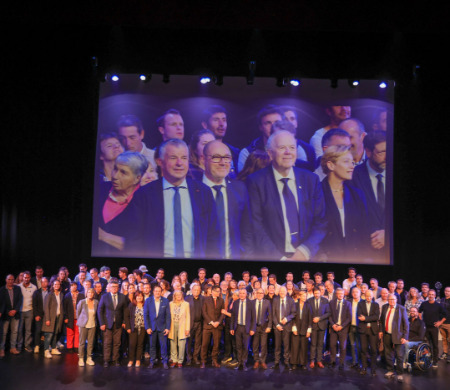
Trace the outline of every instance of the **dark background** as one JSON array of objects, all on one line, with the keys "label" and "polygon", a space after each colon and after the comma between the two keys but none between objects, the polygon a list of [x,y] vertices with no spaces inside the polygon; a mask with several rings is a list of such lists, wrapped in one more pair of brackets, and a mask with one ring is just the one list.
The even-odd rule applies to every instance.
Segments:
[{"label": "dark background", "polygon": [[[231,76],[247,76],[249,60],[256,60],[256,77],[274,77],[300,71],[305,78],[396,78],[395,104],[394,211],[394,266],[361,266],[357,269],[367,278],[377,276],[383,285],[392,278],[404,277],[407,286],[416,285],[422,281],[449,283],[448,166],[449,117],[448,72],[444,58],[449,46],[447,31],[449,10],[409,4],[407,9],[387,2],[388,6],[363,2],[317,1],[312,5],[303,1],[238,2],[222,1],[218,5],[211,1],[135,1],[123,3],[101,1],[84,8],[78,4],[56,8],[24,2],[3,12],[1,18],[2,45],[1,76],[3,94],[1,180],[1,248],[2,274],[34,268],[37,263],[43,265],[47,275],[55,273],[60,265],[66,265],[74,276],[78,262],[86,262],[90,266],[112,265],[114,275],[118,266],[125,265],[131,269],[142,264],[141,260],[90,259],[90,239],[92,179],[95,149],[97,106],[97,79],[93,75],[92,56],[99,57],[99,74],[114,66],[118,71],[181,74],[199,74],[206,68]],[[151,260],[144,262],[153,274],[161,264],[169,275],[186,269],[192,277],[198,267],[206,265],[209,274],[231,270],[237,275],[246,268],[255,273],[263,265],[222,262]],[[271,263],[268,268],[282,278],[287,269],[299,273],[304,269],[327,271],[327,265]],[[345,278],[347,265],[333,265],[338,281]]]}]

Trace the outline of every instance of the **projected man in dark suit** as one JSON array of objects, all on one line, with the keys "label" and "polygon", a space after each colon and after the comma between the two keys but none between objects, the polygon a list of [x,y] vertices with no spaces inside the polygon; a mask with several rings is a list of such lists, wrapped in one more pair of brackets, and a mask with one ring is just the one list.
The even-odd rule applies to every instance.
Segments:
[{"label": "projected man in dark suit", "polygon": [[255,238],[255,246],[259,251],[258,256],[263,258],[278,259],[290,258],[290,260],[304,261],[313,258],[317,251],[320,243],[325,235],[325,205],[322,190],[317,176],[307,171],[293,167],[296,161],[297,149],[297,144],[293,135],[286,131],[278,131],[269,137],[266,147],[272,161],[271,165],[252,174],[248,179],[248,190],[250,199]]},{"label": "projected man in dark suit", "polygon": [[210,188],[215,199],[220,231],[220,248],[216,257],[227,258],[236,258],[249,257],[253,249],[253,233],[251,224],[250,213],[247,189],[243,182],[228,180],[227,177],[229,175],[232,156],[229,147],[220,141],[217,140],[207,143],[203,149],[205,170],[202,182]]},{"label": "projected man in dark suit", "polygon": [[112,354],[113,365],[119,366],[119,350],[121,341],[122,329],[125,323],[125,310],[127,309],[128,301],[124,295],[118,292],[118,283],[114,281],[109,284],[110,292],[103,295],[98,306],[98,310],[97,310],[100,328],[103,332],[103,352],[104,366],[107,367]]},{"label": "projected man in dark suit", "polygon": [[409,332],[409,324],[406,309],[402,306],[397,304],[397,297],[393,294],[389,294],[388,299],[388,304],[383,306],[380,319],[381,328],[379,334],[380,339],[382,339],[384,343],[384,352],[388,371],[385,375],[386,378],[391,378],[395,376],[394,367],[395,356],[398,363],[397,362],[396,368],[398,376],[397,378],[401,383],[403,380],[403,365],[405,345]]},{"label": "projected man in dark suit", "polygon": [[[206,256],[217,256],[217,250],[219,246],[219,228],[215,203],[210,189],[203,184],[186,177],[189,165],[189,154],[187,145],[180,139],[169,139],[161,144],[157,163],[161,168],[163,178],[150,183],[136,192],[131,204],[133,217],[136,222],[131,227],[129,246],[137,245],[137,255],[149,255],[153,257],[202,258]],[[135,239],[137,243],[133,244]]]},{"label": "projected man in dark suit", "polygon": [[385,247],[385,204],[386,182],[386,132],[382,131],[375,131],[364,137],[364,146],[367,156],[367,160],[362,164],[356,167],[354,171],[352,181],[355,186],[363,191],[367,202],[369,217],[369,225],[371,228],[371,244],[374,249],[379,250]]}]

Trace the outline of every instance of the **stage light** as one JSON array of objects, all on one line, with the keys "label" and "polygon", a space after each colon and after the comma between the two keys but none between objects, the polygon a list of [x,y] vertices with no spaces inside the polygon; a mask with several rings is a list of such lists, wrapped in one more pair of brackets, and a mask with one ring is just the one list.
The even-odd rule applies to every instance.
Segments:
[{"label": "stage light", "polygon": [[296,87],[300,85],[300,80],[296,79],[291,79],[290,82],[291,85]]},{"label": "stage light", "polygon": [[111,77],[111,81],[115,82],[119,81],[120,78],[119,77],[117,74],[113,74]]},{"label": "stage light", "polygon": [[201,76],[200,79],[200,83],[203,84],[207,84],[211,82],[211,78],[208,76]]},{"label": "stage light", "polygon": [[354,80],[356,79],[350,80],[349,78],[348,82],[349,86],[353,88],[357,88],[355,87],[359,86],[359,80]]},{"label": "stage light", "polygon": [[379,88],[384,89],[387,87],[387,82],[383,81],[382,80],[379,84]]}]

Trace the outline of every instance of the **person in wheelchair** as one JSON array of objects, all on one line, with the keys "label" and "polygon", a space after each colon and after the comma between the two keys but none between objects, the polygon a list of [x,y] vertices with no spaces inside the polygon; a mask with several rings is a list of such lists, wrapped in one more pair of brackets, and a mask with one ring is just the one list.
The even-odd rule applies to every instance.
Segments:
[{"label": "person in wheelchair", "polygon": [[404,368],[408,368],[407,367],[409,355],[410,350],[415,346],[417,346],[423,342],[425,337],[425,333],[426,329],[425,324],[419,317],[419,313],[417,307],[411,307],[410,311],[409,326],[409,331],[408,340],[405,344]]}]

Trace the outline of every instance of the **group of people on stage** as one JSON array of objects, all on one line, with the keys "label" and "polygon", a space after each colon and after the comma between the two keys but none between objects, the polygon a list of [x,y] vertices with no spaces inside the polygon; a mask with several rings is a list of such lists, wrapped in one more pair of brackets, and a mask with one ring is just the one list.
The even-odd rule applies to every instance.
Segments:
[{"label": "group of people on stage", "polygon": [[407,291],[403,280],[391,281],[383,289],[373,277],[367,285],[353,267],[348,268],[348,276],[341,285],[335,281],[334,271],[327,272],[326,281],[320,272],[303,271],[300,281],[294,282],[294,273],[288,272],[283,283],[264,266],[259,277],[245,270],[238,282],[229,271],[222,278],[217,273],[208,278],[206,269],[200,267],[197,277],[190,282],[185,271],[173,276],[171,284],[165,278],[165,270],[159,267],[155,277],[150,276],[144,264],[130,273],[126,267],[119,268],[118,277],[112,277],[110,267],[88,269],[81,263],[77,275],[72,282],[65,267],[49,279],[44,276],[42,268],[37,266],[34,278],[28,271],[22,272],[17,285],[13,275],[6,276],[6,285],[0,288],[0,308],[1,332],[0,357],[5,357],[5,342],[10,331],[10,354],[16,355],[23,351],[39,353],[43,339],[45,358],[60,354],[65,342],[69,353],[78,350],[79,366],[94,365],[93,354],[94,348],[103,354],[103,364],[106,368],[111,364],[120,366],[122,357],[127,356],[128,366],[140,366],[144,358],[150,358],[148,368],[154,368],[159,358],[164,368],[197,365],[204,369],[210,358],[213,367],[229,366],[247,371],[248,357],[253,355],[253,369],[267,369],[268,352],[273,353],[273,369],[278,369],[282,362],[287,370],[324,368],[325,358],[329,367],[344,370],[348,342],[351,350],[351,366],[364,375],[376,375],[378,352],[384,357],[387,370],[385,377],[394,377],[396,371],[398,381],[403,381],[403,371],[408,362],[408,350],[427,339],[432,351],[433,367],[438,368],[438,333],[440,329],[443,341],[443,352],[440,357],[450,363],[450,287],[445,287],[445,298],[438,302],[435,290],[430,289],[428,283],[422,283],[420,292],[414,286]]},{"label": "group of people on stage", "polygon": [[378,112],[371,130],[367,132],[361,120],[351,117],[351,106],[331,106],[326,109],[331,123],[316,131],[309,144],[297,137],[298,117],[294,108],[271,105],[263,108],[258,115],[258,124],[261,135],[248,146],[240,150],[224,142],[227,129],[227,113],[224,107],[212,106],[205,110],[202,129],[193,134],[189,147],[184,141],[184,123],[180,112],[171,108],[156,121],[163,141],[155,150],[149,149],[143,141],[145,133],[140,119],[130,114],[120,117],[115,133],[101,134],[98,154],[102,168],[94,199],[93,254],[103,256],[166,257],[185,258],[275,260],[389,263],[389,252],[386,237],[386,111]]}]

